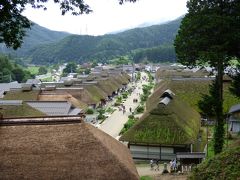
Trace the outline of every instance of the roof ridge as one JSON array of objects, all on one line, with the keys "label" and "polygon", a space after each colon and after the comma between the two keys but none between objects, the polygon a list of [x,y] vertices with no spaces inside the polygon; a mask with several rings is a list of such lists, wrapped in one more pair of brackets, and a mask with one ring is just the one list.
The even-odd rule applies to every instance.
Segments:
[{"label": "roof ridge", "polygon": [[50,116],[48,117],[36,117],[12,118],[6,118],[1,120],[0,122],[0,126],[7,126],[24,125],[51,125],[64,124],[81,123],[83,122],[82,117],[78,116],[73,117],[65,116],[60,116],[54,117]]}]

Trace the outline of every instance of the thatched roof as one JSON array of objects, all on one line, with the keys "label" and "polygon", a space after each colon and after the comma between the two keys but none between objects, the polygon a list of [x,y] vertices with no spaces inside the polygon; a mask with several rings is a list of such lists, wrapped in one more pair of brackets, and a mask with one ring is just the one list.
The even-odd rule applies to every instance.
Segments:
[{"label": "thatched roof", "polygon": [[99,102],[102,100],[100,99],[106,99],[108,95],[101,89],[95,85],[86,85],[88,86],[84,86],[84,89],[88,91],[93,99],[94,101]]},{"label": "thatched roof", "polygon": [[[39,95],[39,100],[42,101],[63,101],[65,100],[71,102],[74,106],[84,110],[87,109],[87,104],[86,104],[83,102],[79,100],[80,98],[81,100],[81,95],[78,100],[76,97],[75,99],[74,95],[77,93],[73,93],[73,95],[69,94],[70,93],[59,94],[55,93],[57,94],[43,94]],[[78,93],[76,96],[78,97]]]},{"label": "thatched roof", "polygon": [[122,144],[105,133],[88,124],[82,122],[78,123],[69,123],[67,124],[43,124],[0,126],[0,139],[1,143],[0,150],[0,177],[3,179],[85,179],[102,179],[100,180],[113,179],[123,180],[130,179],[139,179],[139,177],[128,149]]},{"label": "thatched roof", "polygon": [[11,91],[7,92],[5,96],[4,95],[4,100],[37,100],[38,98],[38,96],[40,92],[39,90],[34,90],[30,91],[26,91],[28,92],[22,91]]},{"label": "thatched roof", "polygon": [[108,80],[98,80],[99,84],[98,82],[98,87],[104,91],[108,96],[112,96],[112,93],[118,90],[118,86],[116,86],[113,82],[112,84],[110,79],[106,79]]},{"label": "thatched roof", "polygon": [[[200,115],[187,104],[183,102],[175,96],[166,104],[162,103],[152,104],[153,106],[150,111],[147,111],[139,121],[123,135],[120,139],[122,141],[127,141],[133,143],[155,144],[168,145],[172,145],[176,144],[181,145],[194,143],[197,138],[200,126]],[[159,102],[163,99],[160,99],[161,95],[157,98],[155,93],[155,97]]]},{"label": "thatched roof", "polygon": [[42,116],[47,115],[42,112],[32,107],[25,103],[21,104],[23,105],[0,105],[0,113],[2,113],[3,117],[7,118],[14,117],[27,117],[38,116]]},{"label": "thatched roof", "polygon": [[157,79],[162,78],[160,79],[168,78],[172,79],[170,78],[203,78],[207,76],[209,76],[209,72],[207,70],[201,69],[200,69],[195,72],[195,71],[190,69],[188,70],[176,69],[178,70],[172,69],[159,68],[156,73],[156,75]]}]

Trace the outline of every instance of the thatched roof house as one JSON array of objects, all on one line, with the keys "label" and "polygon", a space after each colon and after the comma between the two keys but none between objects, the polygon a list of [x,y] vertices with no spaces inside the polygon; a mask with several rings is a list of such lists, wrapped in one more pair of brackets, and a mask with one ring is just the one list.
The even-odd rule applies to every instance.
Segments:
[{"label": "thatched roof house", "polygon": [[[200,127],[200,115],[187,104],[178,99],[175,95],[168,90],[164,93],[158,97],[154,93],[156,99],[158,99],[158,103],[153,106],[150,111],[147,111],[140,120],[121,137],[120,140],[129,142],[129,146],[134,158],[148,158],[166,159],[171,159],[175,157],[176,152],[180,152],[191,151],[192,147],[195,143],[198,138]],[[143,152],[142,154],[138,152]]]},{"label": "thatched roof house", "polygon": [[38,110],[32,107],[22,100],[0,100],[0,115],[5,118],[18,117],[29,117],[36,116],[34,117],[43,116],[47,115],[45,113]]},{"label": "thatched roof house", "polygon": [[91,179],[102,179],[100,180],[113,179],[123,180],[130,179],[139,179],[137,172],[128,149],[122,144],[105,133],[88,124],[83,122],[77,117],[57,117],[59,118],[33,119],[8,120],[7,125],[1,121],[0,128],[0,139],[1,143],[0,150],[0,175],[1,179],[82,179],[86,180]]}]

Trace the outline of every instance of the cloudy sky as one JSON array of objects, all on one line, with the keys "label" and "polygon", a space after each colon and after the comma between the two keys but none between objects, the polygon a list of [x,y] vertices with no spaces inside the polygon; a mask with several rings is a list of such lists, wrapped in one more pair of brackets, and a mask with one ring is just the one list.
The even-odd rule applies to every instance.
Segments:
[{"label": "cloudy sky", "polygon": [[86,3],[89,4],[93,12],[87,15],[73,16],[69,14],[62,16],[58,5],[51,2],[47,3],[46,5],[48,9],[45,11],[41,9],[33,9],[29,7],[25,10],[23,14],[36,23],[52,30],[63,31],[69,32],[75,34],[103,35],[107,33],[119,31],[125,29],[129,29],[147,23],[157,24],[171,20],[175,19],[180,16],[187,12],[186,4],[187,0],[140,0],[135,3],[124,3],[124,5],[119,5],[118,0],[85,0]]}]

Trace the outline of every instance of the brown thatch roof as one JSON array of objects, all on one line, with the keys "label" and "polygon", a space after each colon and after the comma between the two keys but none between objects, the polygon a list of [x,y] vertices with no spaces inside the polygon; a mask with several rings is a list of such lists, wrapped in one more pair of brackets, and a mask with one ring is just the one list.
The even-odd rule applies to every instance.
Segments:
[{"label": "brown thatch roof", "polygon": [[112,179],[124,180],[129,179],[139,179],[137,172],[128,149],[122,144],[103,132],[88,124],[82,122],[80,123],[38,125],[36,124],[28,125],[22,125],[0,126],[0,139],[1,143],[0,150],[0,177],[3,179],[85,179],[103,179],[101,180]]},{"label": "brown thatch roof", "polygon": [[39,100],[42,101],[68,101],[72,103],[75,107],[82,109],[87,109],[87,104],[86,104],[83,102],[77,99],[70,94],[67,93],[63,94],[59,94],[55,93],[57,94],[43,94],[39,95]]},{"label": "brown thatch roof", "polygon": [[111,83],[111,80],[109,79],[105,80],[98,80],[99,84],[98,82],[98,87],[104,91],[108,96],[112,96],[113,92],[117,91],[118,90],[118,86],[114,85],[116,84]]}]

